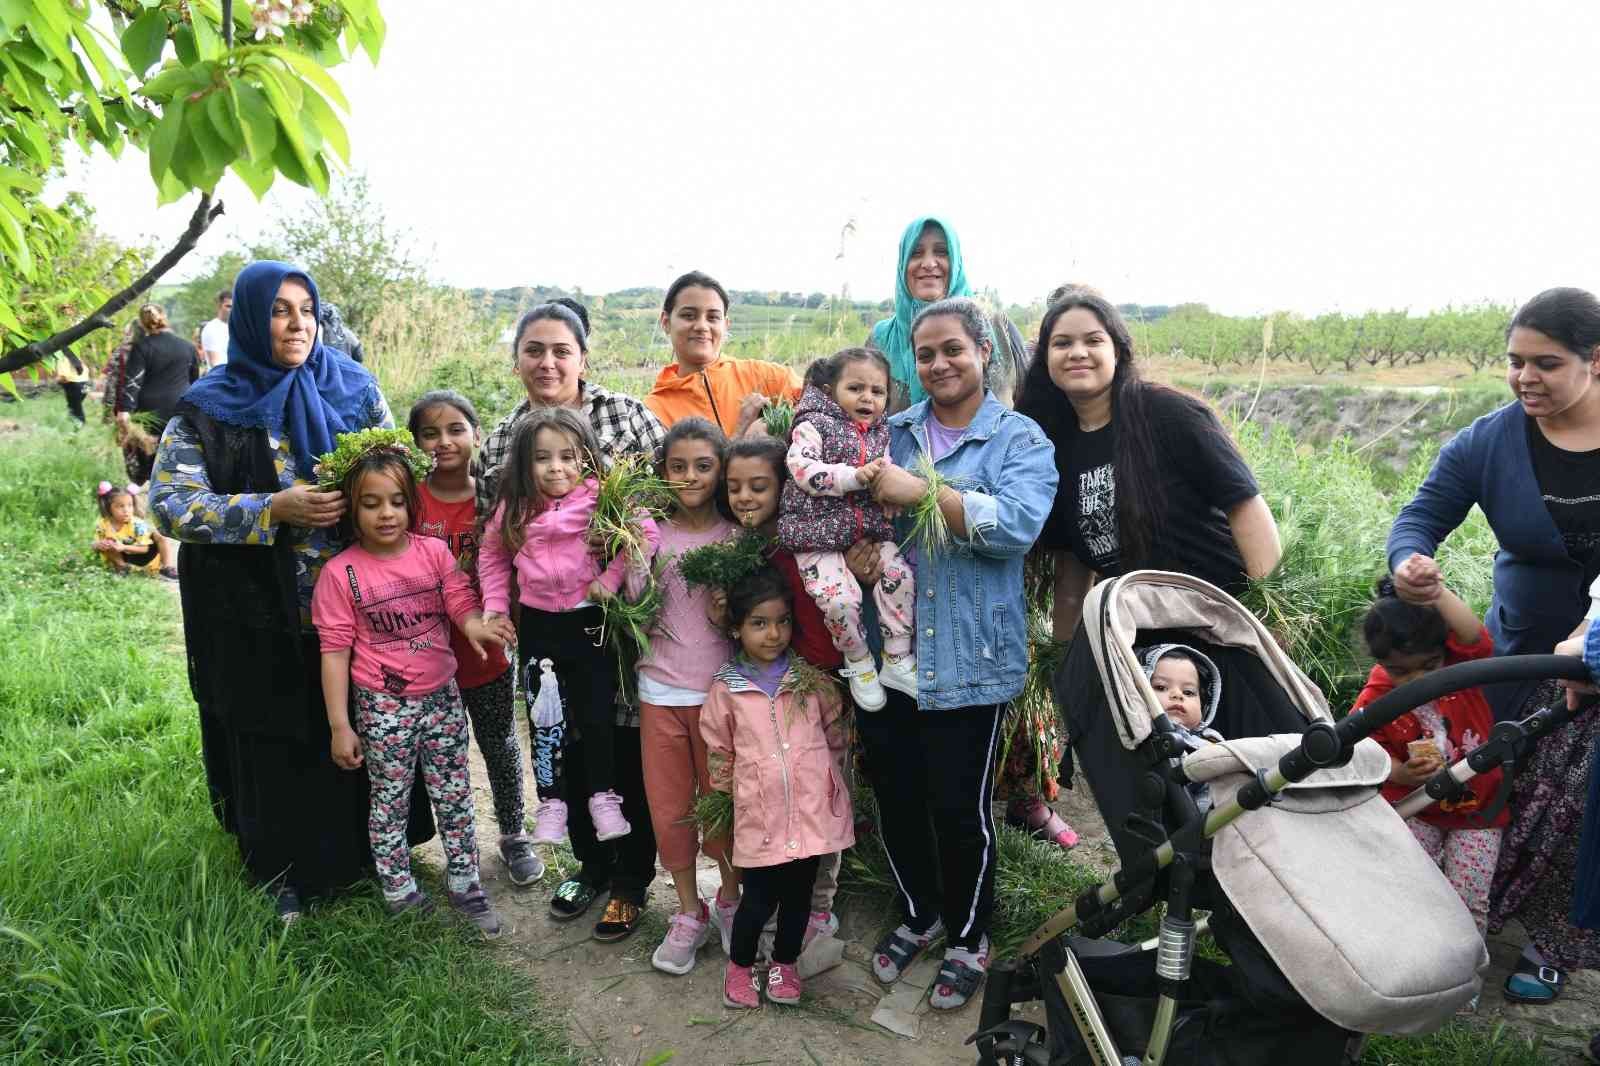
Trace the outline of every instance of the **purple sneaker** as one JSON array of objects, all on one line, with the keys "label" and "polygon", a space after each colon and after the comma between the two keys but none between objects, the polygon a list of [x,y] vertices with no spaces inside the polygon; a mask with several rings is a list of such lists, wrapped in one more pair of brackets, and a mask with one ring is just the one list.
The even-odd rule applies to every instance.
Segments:
[{"label": "purple sneaker", "polygon": [[462,893],[449,892],[449,901],[452,909],[466,918],[478,929],[485,939],[493,940],[500,936],[504,928],[500,918],[493,908],[480,884],[474,883]]},{"label": "purple sneaker", "polygon": [[534,830],[531,838],[532,842],[538,844],[559,844],[567,839],[567,806],[565,802],[557,799],[541,801],[536,809]]},{"label": "purple sneaker", "polygon": [[602,842],[628,835],[631,831],[631,826],[623,817],[621,811],[622,798],[613,791],[597,792],[588,799],[589,810],[594,827],[596,840]]}]

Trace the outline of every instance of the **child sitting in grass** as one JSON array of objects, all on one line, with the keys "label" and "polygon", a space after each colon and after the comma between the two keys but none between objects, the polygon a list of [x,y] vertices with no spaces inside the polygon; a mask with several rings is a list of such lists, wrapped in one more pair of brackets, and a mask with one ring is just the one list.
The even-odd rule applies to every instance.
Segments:
[{"label": "child sitting in grass", "polygon": [[100,554],[108,567],[120,574],[135,572],[161,575],[176,579],[176,571],[169,575],[161,571],[161,535],[138,514],[136,494],[132,486],[115,487],[108,481],[100,481],[96,489],[97,506],[99,510],[92,547]]}]

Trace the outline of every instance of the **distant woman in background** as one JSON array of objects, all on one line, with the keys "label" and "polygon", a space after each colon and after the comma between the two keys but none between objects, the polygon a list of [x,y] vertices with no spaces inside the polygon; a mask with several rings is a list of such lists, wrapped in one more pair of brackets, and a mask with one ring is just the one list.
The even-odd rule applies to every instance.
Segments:
[{"label": "distant woman in background", "polygon": [[[152,435],[157,437],[171,417],[179,399],[198,376],[198,357],[194,346],[172,332],[164,308],[148,303],[139,310],[139,321],[145,335],[132,344],[124,369],[117,418],[119,425],[126,429],[139,414],[153,415],[156,424]],[[134,482],[142,486],[149,481],[155,455],[140,452],[137,470],[129,470]]]},{"label": "distant woman in background", "polygon": [[661,370],[644,402],[666,427],[688,416],[701,416],[720,426],[730,438],[740,436],[754,424],[769,401],[779,399],[798,400],[802,379],[789,367],[759,360],[734,358],[721,355],[729,323],[729,297],[724,287],[708,275],[695,270],[676,279],[667,290],[659,324],[673,348],[674,362]]},{"label": "distant woman in background", "polygon": [[[911,343],[910,329],[915,316],[929,304],[950,297],[970,297],[973,293],[967,277],[959,236],[947,220],[933,216],[916,217],[904,230],[899,245],[893,315],[873,325],[865,344],[882,352],[889,360],[895,385],[888,409],[893,414],[927,396],[918,378]],[[985,384],[1005,406],[1013,405],[1013,393],[1026,368],[1026,346],[1019,329],[1001,312],[990,310],[987,315],[995,349],[985,369]]]}]

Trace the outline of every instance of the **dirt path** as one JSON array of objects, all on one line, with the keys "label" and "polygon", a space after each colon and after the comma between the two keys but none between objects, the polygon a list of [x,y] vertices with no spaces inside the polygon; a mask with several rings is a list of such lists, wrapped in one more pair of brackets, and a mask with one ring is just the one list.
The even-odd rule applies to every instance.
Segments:
[{"label": "dirt path", "polygon": [[[618,944],[599,944],[588,936],[603,907],[603,897],[577,922],[561,923],[548,917],[549,895],[573,860],[562,850],[541,883],[522,890],[510,885],[492,848],[493,809],[483,764],[475,742],[471,753],[485,887],[512,928],[492,949],[505,962],[531,971],[545,996],[564,1014],[570,1036],[586,1062],[595,1066],[630,1066],[670,1060],[673,1064],[852,1066],[972,1066],[976,1056],[963,1042],[977,1026],[978,1003],[949,1014],[928,1010],[925,995],[911,996],[911,988],[930,984],[937,963],[925,961],[902,982],[905,1004],[921,1003],[913,1015],[914,1037],[897,1035],[872,1022],[872,1015],[887,994],[867,968],[871,946],[884,927],[882,908],[842,894],[838,906],[845,957],[840,965],[807,981],[803,1006],[738,1013],[721,1006],[724,956],[714,937],[689,975],[677,978],[651,969],[650,956],[661,939],[675,897],[663,870],[652,886],[649,906],[635,936]],[[1505,1004],[1499,992],[1525,938],[1514,926],[1490,941],[1493,963],[1474,1024],[1491,1029],[1500,1021],[1529,1035],[1542,1034],[1548,1062],[1560,1064],[1586,1062],[1581,1051],[1600,1026],[1600,972],[1570,974],[1569,987],[1558,1004],[1539,1008]],[[1073,860],[1106,872],[1116,867],[1115,852],[1085,788],[1065,793],[1055,807],[1081,834]],[[716,871],[707,863],[700,871],[703,896],[715,891]],[[442,856],[435,841],[421,850],[425,859],[442,868]],[[1042,1023],[1036,1003],[1016,1016]]]}]

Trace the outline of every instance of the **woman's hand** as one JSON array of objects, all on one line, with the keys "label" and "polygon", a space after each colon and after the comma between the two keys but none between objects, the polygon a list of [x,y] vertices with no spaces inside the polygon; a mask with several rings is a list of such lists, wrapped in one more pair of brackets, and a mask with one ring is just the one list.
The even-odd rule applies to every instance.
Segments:
[{"label": "woman's hand", "polygon": [[881,504],[905,508],[915,506],[926,496],[929,482],[893,464],[883,466],[876,476],[872,486],[873,497]]},{"label": "woman's hand", "polygon": [[1404,762],[1399,761],[1396,757],[1391,756],[1392,769],[1388,780],[1403,787],[1414,788],[1420,786],[1434,773],[1438,771],[1443,764],[1439,756],[1435,754],[1429,753],[1413,757]]},{"label": "woman's hand", "polygon": [[[1566,692],[1566,704],[1569,709],[1576,710],[1581,705],[1584,696],[1600,693],[1600,687],[1591,682],[1564,680],[1560,682]],[[1553,654],[1570,656],[1582,659],[1584,655],[1585,635],[1575,635],[1561,642],[1554,648]]]},{"label": "woman's hand", "polygon": [[1396,568],[1393,575],[1397,597],[1406,602],[1421,605],[1431,604],[1437,600],[1443,588],[1442,574],[1435,560],[1429,556],[1413,553]]},{"label": "woman's hand", "polygon": [[346,726],[332,731],[331,754],[335,763],[342,769],[353,770],[360,768],[363,762],[363,758],[360,739],[352,728]]},{"label": "woman's hand", "polygon": [[321,490],[309,484],[297,484],[290,488],[273,494],[268,504],[273,522],[286,523],[305,528],[328,528],[336,525],[346,512],[346,505],[343,494],[336,490]]},{"label": "woman's hand", "polygon": [[844,554],[846,564],[852,574],[865,586],[870,587],[876,584],[882,576],[884,567],[880,552],[876,544],[865,539],[859,539],[846,550]]},{"label": "woman's hand", "polygon": [[758,392],[751,392],[741,402],[738,414],[734,437],[743,437],[759,422],[761,416],[769,401],[768,397]]}]

